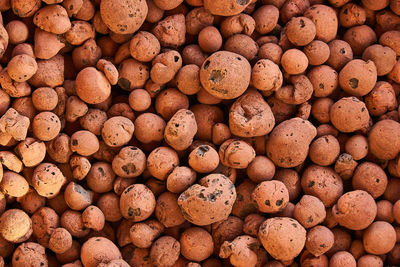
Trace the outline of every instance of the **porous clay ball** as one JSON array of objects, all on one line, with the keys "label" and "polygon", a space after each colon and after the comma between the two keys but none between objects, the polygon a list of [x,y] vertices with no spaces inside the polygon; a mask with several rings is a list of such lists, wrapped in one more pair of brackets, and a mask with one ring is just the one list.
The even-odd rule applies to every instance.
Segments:
[{"label": "porous clay ball", "polygon": [[269,59],[261,59],[252,67],[252,74],[251,79],[253,86],[259,90],[267,92],[267,93],[275,91],[281,87],[283,82],[283,76],[281,71],[276,63]]},{"label": "porous clay ball", "polygon": [[319,224],[323,222],[326,216],[325,207],[321,200],[314,196],[308,195],[303,195],[299,202],[295,205],[294,212],[294,218],[306,228],[310,228]]},{"label": "porous clay ball", "polygon": [[102,237],[92,237],[83,243],[81,250],[81,256],[82,264],[86,267],[95,267],[102,263],[107,263],[113,260],[120,259],[122,258],[121,253],[118,248],[113,242],[106,238]]},{"label": "porous clay ball", "polygon": [[49,248],[54,252],[60,254],[65,252],[72,247],[72,237],[70,233],[64,228],[56,228],[52,233],[49,240]]},{"label": "porous clay ball", "polygon": [[122,216],[128,219],[131,219],[135,222],[143,221],[144,220],[151,216],[155,208],[156,202],[153,192],[146,186],[142,184],[133,184],[125,189],[121,196],[120,201],[120,208]]},{"label": "porous clay ball", "polygon": [[32,125],[33,134],[39,139],[43,141],[49,141],[53,139],[60,133],[61,129],[61,123],[59,117],[52,112],[48,112],[46,111],[40,113],[35,116],[33,120]]},{"label": "porous clay ball", "polygon": [[160,222],[167,228],[176,226],[180,225],[185,222],[179,207],[177,204],[178,195],[169,192],[165,192],[158,196],[155,210],[155,214],[159,222]]},{"label": "porous clay ball", "polygon": [[261,254],[258,260],[258,255],[260,250],[256,248],[260,245],[257,239],[246,235],[242,236],[237,236],[234,240],[230,241],[226,241],[222,244],[219,255],[222,258],[230,258],[230,263],[234,266],[245,266],[249,265],[253,266],[257,265],[257,260],[263,261]]},{"label": "porous clay ball", "polygon": [[168,147],[158,147],[150,153],[147,159],[147,169],[152,176],[160,180],[165,180],[175,167],[179,165],[179,160],[177,152],[172,149]]},{"label": "porous clay ball", "polygon": [[149,257],[150,255],[150,260],[153,265],[158,267],[171,266],[178,260],[180,251],[180,243],[174,238],[170,236],[163,236],[155,241],[152,246],[150,250]]},{"label": "porous clay ball", "polygon": [[383,267],[384,265],[383,261],[379,256],[367,254],[360,257],[357,262],[357,266],[362,267]]},{"label": "porous clay ball", "polygon": [[82,130],[83,131],[78,131],[71,135],[71,151],[83,156],[89,156],[97,152],[99,148],[99,142],[96,136],[92,133],[90,131]]},{"label": "porous clay ball", "polygon": [[58,97],[57,92],[53,89],[49,87],[41,87],[32,92],[32,102],[35,108],[40,111],[51,111],[56,108],[56,107],[58,103]]},{"label": "porous clay ball", "polygon": [[247,168],[250,163],[252,162],[255,157],[255,151],[251,145],[244,141],[236,139],[229,139],[222,143],[219,149],[219,155],[221,163],[226,166],[237,169],[243,169]]},{"label": "porous clay ball", "polygon": [[157,114],[149,113],[143,113],[137,117],[134,123],[135,127],[134,136],[142,143],[148,143],[162,141],[164,136],[164,131],[166,124],[162,117],[158,116]]},{"label": "porous clay ball", "polygon": [[237,136],[246,137],[262,136],[269,133],[275,125],[275,119],[270,107],[267,102],[263,99],[262,95],[256,91],[250,90],[243,95],[234,102],[230,109],[229,114],[229,126],[231,133]]},{"label": "porous clay ball", "polygon": [[105,122],[101,131],[103,139],[106,144],[111,147],[119,147],[124,145],[128,143],[131,139],[135,128],[134,124],[131,120],[126,117],[120,116],[116,116],[109,119]]},{"label": "porous clay ball", "polygon": [[330,109],[330,118],[331,122],[335,128],[342,132],[348,133],[356,131],[368,127],[370,117],[365,103],[361,101],[355,97],[344,97],[339,100],[332,105]]},{"label": "porous clay ball", "polygon": [[270,180],[274,177],[275,173],[275,166],[273,162],[268,158],[266,156],[260,155],[255,157],[255,159],[251,162],[246,170],[247,174],[251,180],[257,183],[264,181]]},{"label": "porous clay ball", "polygon": [[0,233],[3,238],[9,242],[16,243],[20,243],[25,241],[29,239],[33,231],[32,228],[32,222],[28,215],[23,211],[19,209],[9,209],[2,214],[0,218]]},{"label": "porous clay ball", "polygon": [[297,46],[304,46],[310,43],[314,38],[316,33],[316,29],[315,25],[311,19],[304,17],[293,17],[286,25],[286,30],[285,32],[290,42]]},{"label": "porous clay ball", "polygon": [[400,124],[396,121],[385,119],[387,120],[382,120],[374,124],[372,128],[369,133],[368,137],[369,151],[375,156],[380,159],[387,160],[394,159],[399,152],[400,138]]},{"label": "porous clay ball", "polygon": [[266,250],[274,259],[284,261],[288,261],[292,260],[299,255],[303,248],[305,244],[306,238],[306,230],[295,220],[291,218],[285,217],[275,217],[265,220],[260,226],[258,236],[263,246]]},{"label": "porous clay ball", "polygon": [[332,168],[315,165],[311,165],[305,169],[302,175],[301,182],[301,186],[305,194],[312,195],[319,198],[323,202],[326,207],[331,207],[339,198],[343,193],[343,182],[341,178]]},{"label": "porous clay ball", "polygon": [[130,53],[133,58],[139,61],[144,62],[148,62],[152,60],[156,56],[157,56],[160,51],[160,44],[157,38],[152,34],[148,32],[144,31],[140,31],[134,35],[130,41],[129,46]]},{"label": "porous clay ball", "polygon": [[205,90],[210,94],[221,99],[233,99],[241,95],[247,88],[249,86],[251,73],[251,67],[247,59],[240,55],[229,51],[220,51],[214,53],[203,62],[200,71],[200,81]]},{"label": "porous clay ball", "polygon": [[214,15],[225,16],[231,16],[236,15],[242,12],[249,5],[251,1],[249,0],[238,1],[228,0],[219,0],[217,1],[207,0],[205,1],[204,2],[204,8]]},{"label": "porous clay ball", "polygon": [[308,59],[307,57],[301,50],[297,49],[289,49],[283,53],[281,60],[281,64],[286,73],[293,75],[300,74],[304,72],[307,69],[308,65]]},{"label": "porous clay ball", "polygon": [[375,218],[377,211],[377,207],[375,202],[373,198],[370,194],[365,191],[360,190],[354,190],[346,193],[341,196],[336,204],[332,207],[332,213],[336,221],[341,225],[349,229],[354,230],[361,230],[366,228],[372,223]]},{"label": "porous clay ball", "polygon": [[184,218],[195,225],[207,225],[227,218],[232,211],[232,207],[236,199],[236,190],[229,178],[222,174],[210,174],[200,180],[198,184],[195,184],[190,187],[181,194],[178,199],[178,204],[180,207]]},{"label": "porous clay ball", "polygon": [[315,38],[325,42],[329,42],[335,39],[337,33],[338,27],[338,20],[337,15],[334,9],[326,5],[317,4],[311,6],[305,11],[304,16],[308,18],[315,24],[316,32]]},{"label": "porous clay ball", "polygon": [[184,150],[190,146],[197,131],[197,124],[193,112],[185,109],[181,109],[176,112],[169,121],[165,127],[164,136],[165,141],[173,148],[176,150]]},{"label": "porous clay ball", "polygon": [[2,179],[0,185],[0,189],[3,193],[8,195],[12,197],[21,197],[28,193],[29,187],[29,185],[25,178],[17,173],[10,171],[4,171]]},{"label": "porous clay ball", "polygon": [[383,195],[386,189],[388,183],[388,179],[386,174],[384,170],[378,165],[371,162],[364,162],[356,167],[353,175],[352,182],[353,189],[359,190],[363,190],[369,193],[373,198],[377,198],[382,195]]},{"label": "porous clay ball", "polygon": [[37,243],[31,242],[26,242],[17,247],[13,254],[12,261],[12,266],[18,267],[29,266],[42,266],[47,267],[48,265],[48,259],[45,252],[45,247]]},{"label": "porous clay ball", "polygon": [[308,251],[316,257],[318,257],[322,255],[326,252],[330,250],[330,249],[334,244],[334,235],[330,229],[326,227],[321,225],[318,225],[308,230],[307,235],[305,246]]},{"label": "porous clay ball", "polygon": [[87,67],[82,70],[78,73],[76,77],[75,86],[76,92],[80,99],[89,104],[98,104],[103,102],[110,96],[111,92],[111,86],[104,74],[97,70],[93,67]]},{"label": "porous clay ball", "polygon": [[46,197],[53,197],[57,195],[60,191],[66,179],[60,169],[56,165],[49,163],[43,163],[38,165],[33,172],[32,181],[32,185],[38,193],[40,195]]},{"label": "porous clay ball", "polygon": [[258,210],[265,213],[275,213],[280,211],[285,208],[289,201],[289,194],[287,189],[285,185],[280,181],[273,180],[271,181],[266,181],[259,183],[252,193],[251,197],[257,204]]},{"label": "porous clay ball", "polygon": [[36,72],[38,67],[35,59],[32,57],[28,55],[24,54],[20,55],[17,55],[10,60],[7,66],[7,71],[10,77],[15,81],[20,82],[24,82],[30,79]]},{"label": "porous clay ball", "polygon": [[199,173],[209,173],[213,171],[218,167],[219,163],[219,157],[218,153],[213,147],[206,145],[201,145],[197,147],[189,154],[188,161],[189,166],[194,170]]},{"label": "porous clay ball", "polygon": [[346,251],[338,251],[340,252],[336,252],[330,259],[329,262],[329,266],[336,267],[343,266],[356,267],[356,261],[352,254]]},{"label": "porous clay ball", "polygon": [[395,245],[396,241],[396,232],[394,228],[390,223],[382,221],[375,221],[364,231],[363,236],[363,244],[366,252],[377,255],[385,254],[392,250]]},{"label": "porous clay ball", "polygon": [[100,12],[101,18],[105,25],[112,31],[119,34],[130,34],[136,32],[141,26],[145,20],[148,12],[148,7],[145,0],[138,0],[133,2],[119,1],[106,0],[101,2],[100,7]]},{"label": "porous clay ball", "polygon": [[142,174],[146,167],[146,157],[142,150],[136,147],[132,146],[123,147],[119,152],[114,158],[112,162],[112,169],[115,173],[117,175],[124,178],[131,178],[136,177]]},{"label": "porous clay ball", "polygon": [[330,135],[326,135],[316,139],[311,143],[310,147],[309,156],[312,161],[316,164],[323,166],[327,166],[333,164],[336,160],[339,155],[340,151],[340,146],[338,140],[334,136]]},{"label": "porous clay ball", "polygon": [[202,261],[206,259],[212,255],[214,248],[214,243],[211,235],[205,230],[201,228],[197,227],[191,227],[183,232],[180,238],[181,252],[183,256],[187,259],[194,261]]},{"label": "porous clay ball", "polygon": [[270,134],[266,145],[267,155],[277,166],[287,168],[295,167],[300,164],[306,159],[311,141],[316,135],[316,129],[309,121],[298,118],[293,118],[285,121],[276,126]]},{"label": "porous clay ball", "polygon": [[374,87],[377,80],[377,69],[374,62],[371,60],[365,61],[358,59],[354,59],[346,64],[340,72],[339,75],[339,83],[341,88],[347,93],[354,96],[363,96],[369,93]]},{"label": "porous clay ball", "polygon": [[347,140],[345,144],[345,151],[353,157],[353,159],[358,160],[362,159],[367,156],[368,152],[368,142],[367,138],[361,135],[354,135]]}]

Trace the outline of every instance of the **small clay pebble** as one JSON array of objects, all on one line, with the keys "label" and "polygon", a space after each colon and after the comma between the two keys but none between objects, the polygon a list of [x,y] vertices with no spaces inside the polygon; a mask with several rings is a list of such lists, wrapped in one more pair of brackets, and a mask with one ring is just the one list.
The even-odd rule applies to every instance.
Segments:
[{"label": "small clay pebble", "polygon": [[265,220],[260,226],[259,232],[258,236],[263,246],[271,256],[275,259],[283,261],[288,261],[293,260],[296,256],[300,254],[305,244],[306,238],[306,230],[295,220],[291,218],[285,217],[276,217]]}]

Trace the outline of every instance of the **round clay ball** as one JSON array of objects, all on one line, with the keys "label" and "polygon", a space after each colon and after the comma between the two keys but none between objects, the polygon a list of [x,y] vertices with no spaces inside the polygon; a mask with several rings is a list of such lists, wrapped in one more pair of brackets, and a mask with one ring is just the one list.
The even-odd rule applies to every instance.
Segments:
[{"label": "round clay ball", "polygon": [[388,179],[386,174],[384,170],[378,165],[374,163],[370,162],[364,162],[356,167],[353,175],[352,182],[353,189],[358,190],[363,190],[369,193],[375,199],[383,195],[386,189],[388,183]]},{"label": "round clay ball", "polygon": [[316,32],[315,38],[322,41],[326,42],[326,43],[331,41],[336,38],[338,27],[338,20],[337,15],[334,9],[326,5],[319,4],[315,4],[310,7],[305,11],[304,16],[308,18],[315,24]]},{"label": "round clay ball", "polygon": [[326,216],[326,212],[325,207],[322,201],[315,196],[307,195],[303,195],[299,202],[295,205],[294,212],[294,218],[306,228],[310,228],[319,224],[323,222]]},{"label": "round clay ball", "polygon": [[377,207],[375,202],[373,198],[370,194],[365,191],[360,190],[356,190],[345,193],[341,196],[336,204],[332,207],[332,213],[336,221],[341,225],[349,229],[354,230],[361,230],[367,228],[373,221],[377,213]]},{"label": "round clay ball", "polygon": [[339,100],[332,105],[330,109],[330,119],[333,126],[337,129],[342,132],[348,133],[356,131],[368,127],[370,117],[365,103],[361,101],[355,97],[344,97]]},{"label": "round clay ball", "polygon": [[57,105],[59,100],[58,97],[57,92],[53,89],[49,87],[41,87],[39,88],[38,88],[32,92],[32,102],[35,108],[36,109],[40,111],[51,111],[56,108]]},{"label": "round clay ball", "polygon": [[289,201],[289,194],[285,184],[280,181],[273,180],[271,181],[266,181],[259,183],[252,193],[251,197],[256,203],[259,211],[266,213],[275,213],[280,211],[285,208]]},{"label": "round clay ball", "polygon": [[232,211],[232,207],[236,198],[236,190],[229,178],[222,174],[210,174],[200,180],[198,184],[195,184],[190,187],[181,194],[178,199],[178,204],[180,207],[184,218],[195,225],[208,225],[212,223],[226,219]]},{"label": "round clay ball", "polygon": [[83,130],[75,132],[71,137],[70,143],[71,145],[71,151],[83,156],[88,156],[92,155],[98,151],[99,147],[99,143],[98,138],[94,134],[89,131]]},{"label": "round clay ball", "polygon": [[12,259],[12,266],[18,267],[31,266],[48,266],[48,259],[45,252],[45,247],[37,243],[31,242],[26,242],[17,247],[13,254]]},{"label": "round clay ball", "polygon": [[89,104],[98,104],[104,102],[111,94],[111,86],[109,82],[103,73],[97,70],[93,67],[86,67],[77,74],[75,82],[75,86],[76,92],[80,99],[85,102]]},{"label": "round clay ball", "polygon": [[297,46],[304,46],[310,43],[314,38],[316,34],[316,28],[314,23],[311,19],[304,17],[293,17],[286,25],[286,30],[285,32],[290,42]]},{"label": "round clay ball", "polygon": [[38,114],[34,117],[32,124],[32,130],[34,135],[40,140],[45,141],[49,141],[53,139],[60,133],[61,129],[61,122],[58,116],[54,113],[45,111]]},{"label": "round clay ball", "polygon": [[119,152],[114,158],[112,162],[112,169],[115,173],[117,175],[124,178],[131,178],[136,177],[142,174],[146,167],[146,157],[142,150],[136,147],[132,146],[123,147]]},{"label": "round clay ball", "polygon": [[164,130],[166,126],[166,123],[163,118],[153,113],[143,113],[137,117],[134,123],[135,127],[134,136],[135,134],[136,139],[142,143],[149,144],[147,143],[163,141],[164,136]]},{"label": "round clay ball", "polygon": [[336,160],[339,155],[340,151],[340,145],[338,140],[334,136],[330,135],[326,135],[316,139],[311,143],[309,152],[309,156],[311,160],[316,164],[323,166],[327,166],[333,164]]},{"label": "round clay ball", "polygon": [[368,255],[364,255],[359,258],[358,257],[357,266],[360,267],[383,267],[384,265],[383,261],[379,256],[367,254]]},{"label": "round clay ball", "polygon": [[364,231],[363,236],[363,243],[365,251],[372,254],[379,255],[386,254],[392,250],[396,243],[396,232],[394,228],[390,223],[382,221],[375,221]]},{"label": "round clay ball", "polygon": [[346,251],[341,251],[337,252],[330,258],[329,262],[329,266],[334,267],[346,266],[351,267],[356,267],[356,261],[352,254]]},{"label": "round clay ball", "polygon": [[157,267],[172,266],[178,260],[180,253],[180,243],[174,238],[170,236],[163,236],[156,240],[151,247],[149,255],[151,264]]},{"label": "round clay ball", "polygon": [[308,230],[307,235],[305,246],[308,251],[316,257],[318,257],[322,255],[326,252],[330,250],[334,244],[335,238],[334,240],[334,235],[330,229],[326,227],[321,225],[318,225]]},{"label": "round clay ball", "polygon": [[44,197],[53,197],[57,195],[61,189],[61,188],[65,182],[65,178],[63,174],[59,168],[55,165],[50,163],[42,163],[35,168],[33,172],[32,179],[32,186],[34,187],[38,194]]},{"label": "round clay ball", "polygon": [[246,170],[248,177],[253,181],[257,183],[270,180],[274,177],[275,173],[275,169],[276,169],[274,164],[270,159],[265,156],[261,155],[257,155],[254,159],[249,165],[247,169]]},{"label": "round clay ball", "polygon": [[353,135],[346,141],[345,146],[345,151],[352,156],[354,160],[360,160],[367,156],[368,152],[368,142],[367,138],[361,135]]},{"label": "round clay ball", "polygon": [[25,54],[20,54],[22,55],[17,55],[12,58],[9,62],[7,66],[7,71],[10,77],[15,81],[20,82],[24,82],[31,78],[36,72],[38,68],[38,66],[35,59],[34,58],[30,56]]},{"label": "round clay ball", "polygon": [[303,51],[306,55],[308,59],[310,65],[314,65],[314,66],[323,64],[327,61],[330,55],[330,50],[328,44],[322,41],[318,40],[314,40],[306,46],[304,47]]},{"label": "round clay ball", "polygon": [[354,59],[346,64],[340,72],[339,75],[339,83],[341,88],[347,93],[354,96],[363,96],[369,93],[374,87],[377,80],[377,69],[375,63],[371,60],[365,61],[358,59]]},{"label": "round clay ball", "polygon": [[141,26],[145,20],[148,12],[148,7],[145,0],[136,0],[135,2],[117,1],[110,0],[106,0],[101,2],[100,7],[100,13],[102,21],[106,24],[109,29],[115,33],[122,34],[130,34],[136,32]]},{"label": "round clay ball", "polygon": [[283,53],[281,60],[281,64],[286,73],[293,75],[300,74],[304,72],[307,69],[308,65],[308,59],[307,57],[301,50],[297,49],[289,49]]},{"label": "round clay ball", "polygon": [[51,233],[49,241],[49,248],[54,252],[60,254],[64,253],[72,247],[72,237],[70,233],[64,228],[57,228]]},{"label": "round clay ball", "polygon": [[189,166],[195,171],[199,173],[209,173],[213,171],[218,167],[219,163],[219,156],[217,151],[212,147],[208,145],[201,145],[197,147],[189,154],[188,161]]},{"label": "round clay ball", "polygon": [[323,202],[326,207],[330,207],[337,202],[339,198],[343,193],[343,182],[341,178],[332,168],[315,165],[311,165],[305,169],[302,175],[301,180],[301,186],[305,194],[312,195],[317,197]]},{"label": "round clay ball", "polygon": [[211,234],[202,228],[196,227],[191,227],[186,230],[182,233],[180,238],[181,250],[182,255],[187,259],[194,261],[202,261],[206,259],[212,255],[214,248],[214,243]]},{"label": "round clay ball", "polygon": [[155,57],[159,54],[161,48],[160,44],[158,40],[152,33],[144,31],[140,31],[134,35],[130,41],[129,46],[129,50],[132,57],[137,60],[141,62],[149,62]]},{"label": "round clay ball", "polygon": [[152,215],[156,205],[156,201],[153,192],[146,186],[142,184],[133,184],[125,189],[121,196],[120,201],[120,207],[121,213],[124,218],[133,220],[135,222],[143,221]]},{"label": "round clay ball", "polygon": [[83,243],[81,250],[81,258],[82,264],[86,267],[95,267],[102,263],[107,263],[113,260],[120,259],[122,258],[121,253],[118,248],[113,242],[106,238],[102,237],[92,237]]},{"label": "round clay ball", "polygon": [[9,209],[2,214],[0,218],[0,233],[3,238],[9,242],[16,243],[20,243],[28,240],[32,233],[33,232],[32,227],[32,222],[29,216],[23,211],[19,209]]},{"label": "round clay ball", "polygon": [[131,92],[129,96],[129,106],[135,111],[144,111],[148,109],[151,105],[152,100],[150,95],[146,90],[142,89],[136,89]]},{"label": "round clay ball", "polygon": [[200,81],[205,90],[210,94],[221,99],[233,99],[241,95],[247,88],[250,82],[251,71],[251,67],[247,59],[240,55],[232,52],[224,51],[220,51],[214,53],[204,61],[200,69]]},{"label": "round clay ball", "polygon": [[168,147],[158,147],[152,151],[149,155],[147,159],[147,169],[152,176],[160,180],[165,180],[175,167],[179,165],[179,160],[178,155],[176,151]]},{"label": "round clay ball", "polygon": [[126,117],[120,116],[116,116],[109,119],[105,122],[101,131],[103,140],[106,144],[111,147],[119,147],[124,145],[128,143],[132,138],[135,127],[132,121]]},{"label": "round clay ball", "polygon": [[282,261],[288,261],[292,260],[299,255],[303,248],[305,244],[306,238],[306,230],[295,220],[291,218],[285,217],[275,217],[265,220],[260,226],[258,236],[263,246],[266,250],[274,259]]}]

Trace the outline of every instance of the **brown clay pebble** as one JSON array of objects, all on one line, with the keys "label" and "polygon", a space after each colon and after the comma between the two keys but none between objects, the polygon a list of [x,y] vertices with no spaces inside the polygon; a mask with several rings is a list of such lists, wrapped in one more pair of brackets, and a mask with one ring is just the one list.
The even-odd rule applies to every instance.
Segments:
[{"label": "brown clay pebble", "polygon": [[202,85],[206,91],[217,98],[226,99],[233,99],[241,95],[247,88],[250,81],[251,67],[247,60],[243,56],[227,51],[221,51],[213,54],[205,60],[200,70],[200,80]]},{"label": "brown clay pebble", "polygon": [[285,217],[276,217],[268,219],[261,224],[260,227],[258,236],[263,246],[270,255],[275,259],[285,261],[289,261],[295,258],[302,250],[305,244],[306,238],[306,230],[295,220],[291,218]]}]

